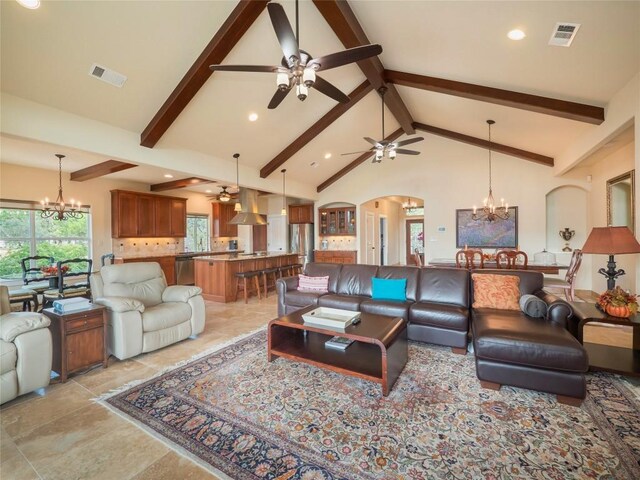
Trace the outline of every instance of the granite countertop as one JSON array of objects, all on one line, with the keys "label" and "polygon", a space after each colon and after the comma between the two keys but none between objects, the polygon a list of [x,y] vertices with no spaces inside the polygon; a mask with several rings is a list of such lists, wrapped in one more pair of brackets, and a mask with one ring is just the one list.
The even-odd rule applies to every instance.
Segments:
[{"label": "granite countertop", "polygon": [[235,253],[241,253],[245,250],[228,251],[230,250],[225,250],[221,251],[195,252],[164,253],[154,254],[144,254],[116,256],[115,259],[119,259],[121,260],[125,259],[146,258],[174,257],[183,256],[210,256],[227,255]]},{"label": "granite countertop", "polygon": [[227,261],[231,262],[236,261],[250,260],[267,258],[271,258],[294,255],[297,255],[297,253],[269,252],[265,254],[230,254],[210,256],[200,256],[195,258],[194,260],[211,261]]}]

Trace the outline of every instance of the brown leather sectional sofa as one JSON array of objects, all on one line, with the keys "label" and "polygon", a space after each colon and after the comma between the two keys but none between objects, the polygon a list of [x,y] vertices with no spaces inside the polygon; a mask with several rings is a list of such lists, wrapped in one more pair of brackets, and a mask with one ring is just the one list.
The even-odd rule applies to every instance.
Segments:
[{"label": "brown leather sectional sofa", "polygon": [[[536,295],[547,303],[549,311],[546,319],[532,318],[517,310],[473,309],[473,287],[471,273],[464,269],[398,266],[346,265],[322,263],[306,264],[305,274],[311,276],[329,276],[329,288],[327,293],[297,291],[298,277],[279,278],[276,285],[278,296],[278,316],[284,315],[308,306],[323,306],[400,317],[408,320],[408,339],[447,346],[457,353],[466,353],[468,338],[471,331],[476,359],[476,371],[483,387],[496,389],[505,384],[557,394],[562,403],[579,404],[586,394],[585,372],[589,369],[587,355],[583,347],[567,330],[567,322],[573,313],[569,304],[543,290],[543,276],[540,272],[493,270],[481,270],[473,273],[486,274],[517,275],[520,279],[520,293]],[[385,278],[407,278],[406,302],[372,299],[372,277]]]}]

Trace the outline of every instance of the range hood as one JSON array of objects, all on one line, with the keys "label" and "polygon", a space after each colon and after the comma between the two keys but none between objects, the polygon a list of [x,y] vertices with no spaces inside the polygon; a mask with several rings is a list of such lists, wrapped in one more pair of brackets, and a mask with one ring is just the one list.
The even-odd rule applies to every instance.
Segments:
[{"label": "range hood", "polygon": [[258,212],[258,193],[256,190],[240,188],[239,195],[239,201],[242,207],[242,211],[236,214],[228,223],[235,225],[266,225],[266,222]]}]

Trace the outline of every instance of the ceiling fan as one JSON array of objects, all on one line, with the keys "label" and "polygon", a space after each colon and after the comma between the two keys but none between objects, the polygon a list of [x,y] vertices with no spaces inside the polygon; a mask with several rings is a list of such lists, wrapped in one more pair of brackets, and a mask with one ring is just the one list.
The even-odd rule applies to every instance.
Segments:
[{"label": "ceiling fan", "polygon": [[314,58],[307,52],[299,48],[298,0],[296,0],[296,31],[295,36],[282,5],[275,3],[269,3],[267,7],[270,18],[284,56],[281,61],[281,66],[233,65],[211,65],[210,69],[214,71],[235,71],[273,73],[277,73],[277,90],[267,107],[274,110],[295,86],[296,94],[301,101],[306,100],[310,88],[314,88],[324,94],[339,102],[344,103],[349,102],[349,97],[329,82],[316,75],[316,72],[327,70],[365,59],[382,53],[382,47],[377,44],[364,45],[320,57]]},{"label": "ceiling fan", "polygon": [[231,187],[225,186],[220,186],[222,190],[218,195],[213,195],[206,197],[208,198],[217,200],[221,202],[229,202],[232,198],[236,198],[237,197],[237,193],[232,193],[227,191],[227,189]]},{"label": "ceiling fan", "polygon": [[369,152],[376,153],[371,163],[380,163],[384,157],[391,159],[395,159],[397,154],[414,155],[420,154],[419,151],[397,148],[424,140],[424,137],[416,137],[400,141],[389,141],[385,140],[384,107],[384,96],[386,92],[386,87],[381,87],[378,91],[381,97],[382,111],[382,140],[377,141],[369,137],[362,137],[368,142],[374,146],[368,150],[355,152],[344,153],[341,155],[349,155]]}]

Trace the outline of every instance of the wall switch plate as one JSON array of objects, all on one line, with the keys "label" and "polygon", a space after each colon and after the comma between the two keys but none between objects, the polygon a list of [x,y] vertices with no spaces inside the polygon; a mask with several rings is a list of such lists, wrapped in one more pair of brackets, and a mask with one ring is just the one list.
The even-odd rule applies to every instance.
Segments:
[{"label": "wall switch plate", "polygon": [[435,237],[430,237],[430,242],[436,242],[437,240],[437,238]]},{"label": "wall switch plate", "polygon": [[445,232],[446,230],[447,229],[443,226],[438,226],[437,229],[438,232]]}]

